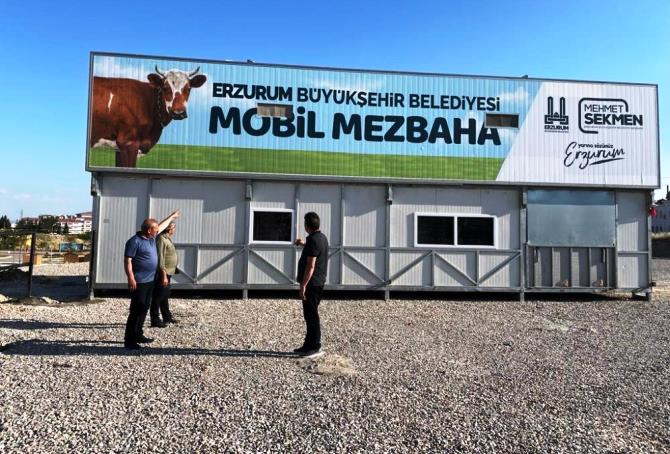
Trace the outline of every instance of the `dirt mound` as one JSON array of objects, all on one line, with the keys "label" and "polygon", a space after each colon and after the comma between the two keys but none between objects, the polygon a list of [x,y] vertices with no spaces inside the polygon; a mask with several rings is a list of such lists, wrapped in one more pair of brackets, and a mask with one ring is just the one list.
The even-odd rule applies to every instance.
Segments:
[{"label": "dirt mound", "polygon": [[350,359],[336,354],[327,354],[316,358],[306,358],[298,360],[298,364],[305,370],[318,375],[339,376],[351,376],[357,373]]},{"label": "dirt mound", "polygon": [[42,297],[25,297],[12,299],[8,299],[6,296],[4,302],[0,297],[0,302],[11,304],[25,305],[34,306],[51,306],[63,304],[59,301],[48,297]]}]

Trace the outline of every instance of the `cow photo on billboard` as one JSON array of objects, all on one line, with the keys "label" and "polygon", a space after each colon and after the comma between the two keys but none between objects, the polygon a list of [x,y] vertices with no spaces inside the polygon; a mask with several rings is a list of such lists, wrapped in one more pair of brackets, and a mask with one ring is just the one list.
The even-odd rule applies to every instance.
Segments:
[{"label": "cow photo on billboard", "polygon": [[125,78],[93,77],[93,84],[90,147],[106,146],[116,148],[116,167],[136,167],[138,157],[148,153],[159,140],[163,129],[173,120],[182,120],[187,118],[187,104],[191,89],[200,87],[205,84],[207,77],[199,73],[199,67],[193,71],[187,72],[174,69],[162,73],[156,65],[155,72],[147,75],[148,82]]}]

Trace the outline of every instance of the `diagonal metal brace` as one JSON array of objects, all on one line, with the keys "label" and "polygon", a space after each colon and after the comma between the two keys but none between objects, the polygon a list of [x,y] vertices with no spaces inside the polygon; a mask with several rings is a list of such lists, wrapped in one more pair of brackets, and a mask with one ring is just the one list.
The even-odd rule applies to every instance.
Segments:
[{"label": "diagonal metal brace", "polygon": [[423,260],[431,254],[432,254],[432,251],[428,251],[417,258],[399,270],[392,276],[389,279],[387,283],[389,285],[395,280],[403,275]]},{"label": "diagonal metal brace", "polygon": [[277,272],[289,282],[295,285],[296,281],[290,277],[277,267],[252,249],[249,249],[249,252],[269,266]]},{"label": "diagonal metal brace", "polygon": [[214,271],[233,258],[243,252],[245,248],[242,247],[230,253],[222,259],[215,263],[206,270],[201,273],[197,278],[198,281],[202,280],[205,277],[210,274]]},{"label": "diagonal metal brace", "polygon": [[380,277],[372,270],[353,256],[353,255],[346,251],[344,251],[344,254],[361,267],[377,279],[380,283],[384,283],[384,279]]},{"label": "diagonal metal brace", "polygon": [[437,253],[434,253],[434,256],[438,257],[440,260],[463,277],[474,285],[477,286],[478,284],[476,280],[474,280],[463,271],[443,257]]},{"label": "diagonal metal brace", "polygon": [[196,283],[196,279],[187,273],[182,269],[180,267],[176,267],[179,272],[179,274],[181,274],[188,278],[192,283]]},{"label": "diagonal metal brace", "polygon": [[479,281],[480,284],[487,280],[491,277],[498,272],[508,264],[515,259],[520,257],[520,252],[517,252],[512,255],[497,265],[480,278]]}]

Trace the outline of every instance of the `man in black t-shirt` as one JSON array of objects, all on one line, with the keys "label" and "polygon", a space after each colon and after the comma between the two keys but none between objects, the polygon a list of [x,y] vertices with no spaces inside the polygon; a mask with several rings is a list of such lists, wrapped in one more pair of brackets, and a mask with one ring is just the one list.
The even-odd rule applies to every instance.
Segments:
[{"label": "man in black t-shirt", "polygon": [[300,237],[294,242],[298,246],[304,246],[298,265],[297,281],[300,285],[299,296],[302,300],[304,317],[306,324],[306,334],[304,344],[293,351],[303,356],[314,357],[322,354],[321,349],[321,336],[318,309],[324,285],[326,281],[328,261],[328,239],[320,230],[320,220],[318,215],[312,211],[305,215],[305,230],[309,234],[305,242]]}]

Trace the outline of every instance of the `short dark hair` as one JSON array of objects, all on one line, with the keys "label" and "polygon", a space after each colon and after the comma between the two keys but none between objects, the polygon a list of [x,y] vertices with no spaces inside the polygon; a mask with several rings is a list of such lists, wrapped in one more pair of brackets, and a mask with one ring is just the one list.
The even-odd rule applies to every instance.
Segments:
[{"label": "short dark hair", "polygon": [[309,212],[304,215],[305,224],[306,226],[312,230],[319,230],[320,226],[320,219],[318,215],[314,212]]}]

